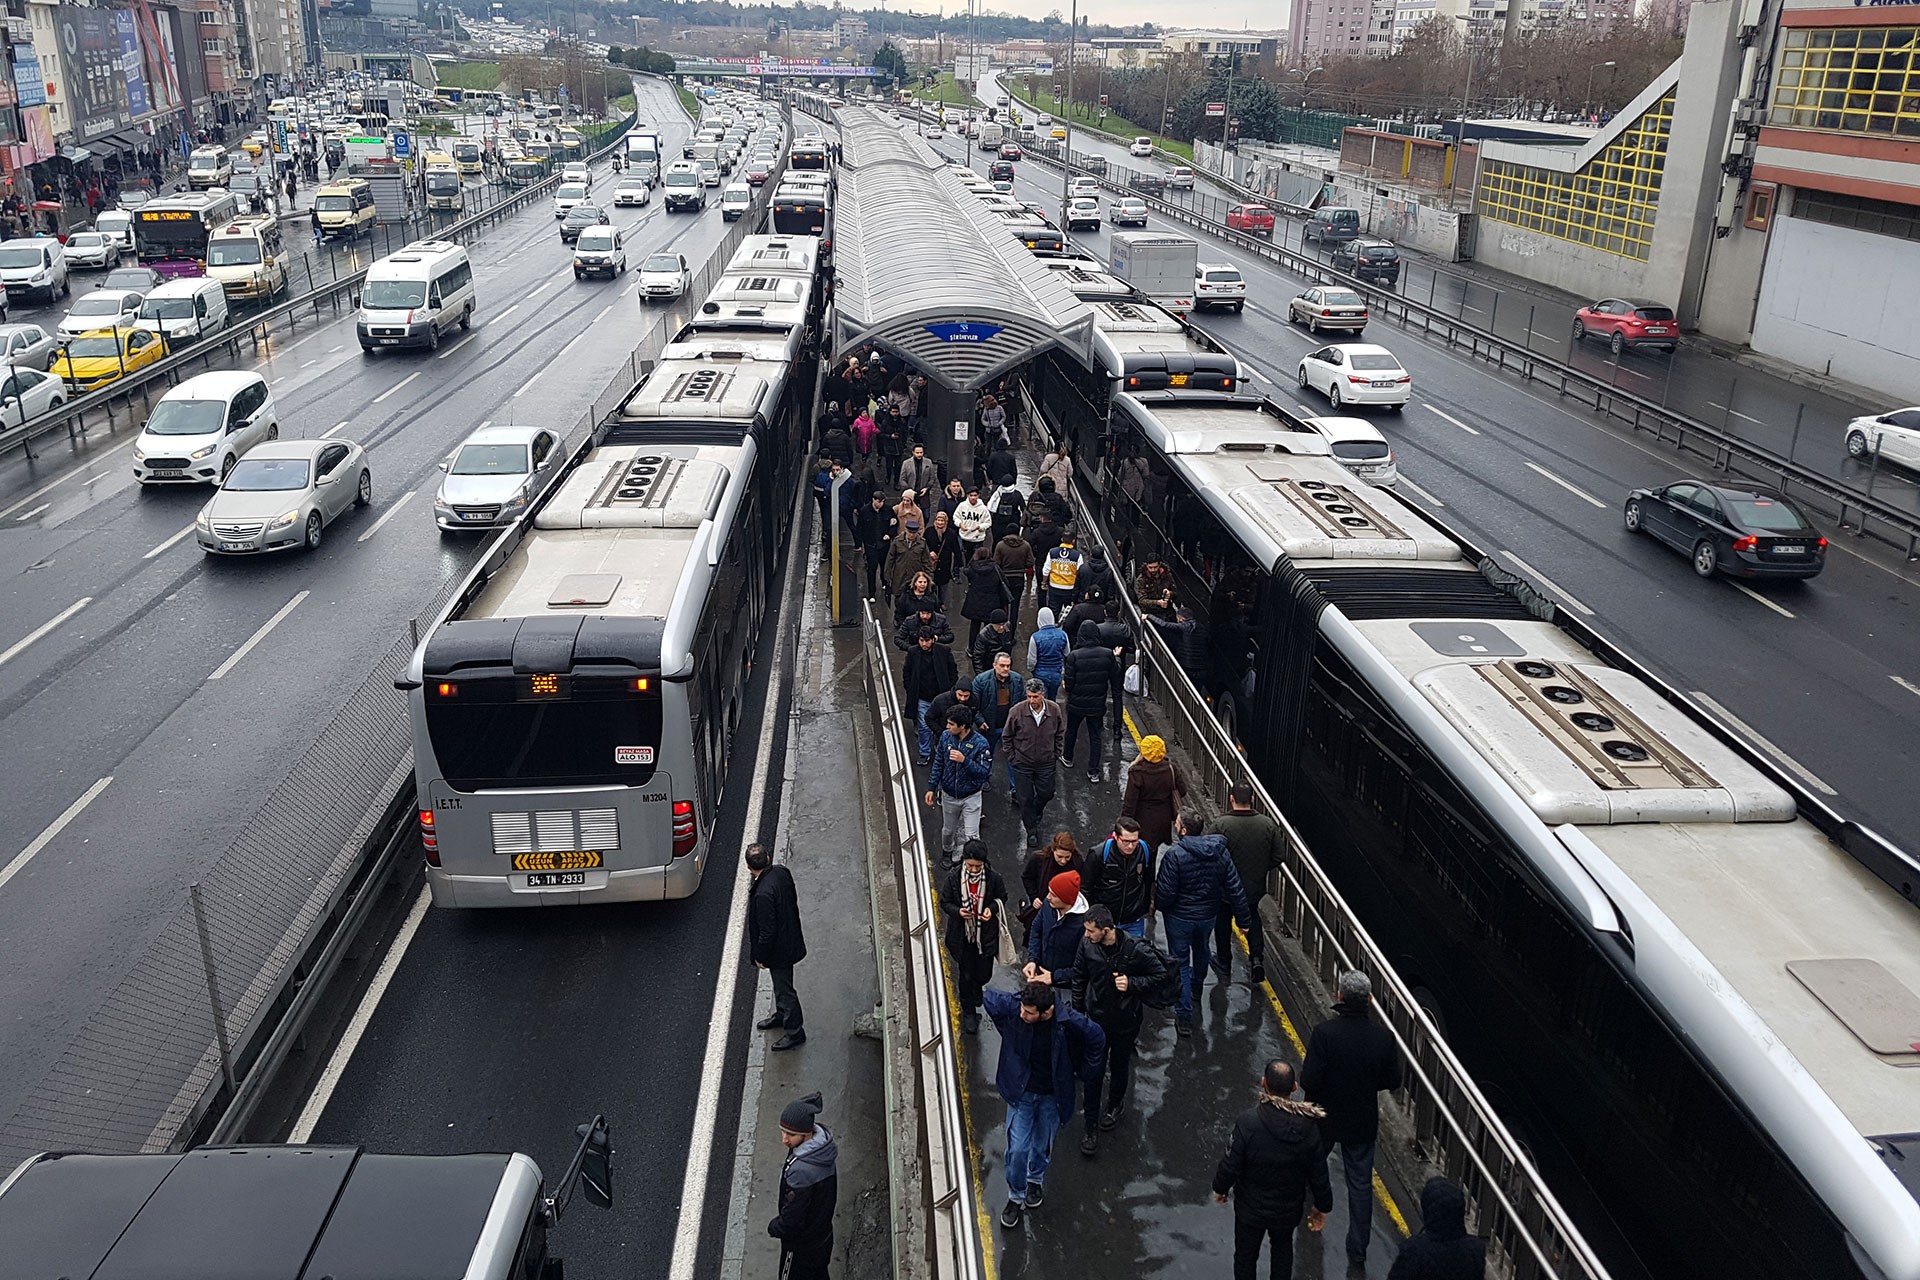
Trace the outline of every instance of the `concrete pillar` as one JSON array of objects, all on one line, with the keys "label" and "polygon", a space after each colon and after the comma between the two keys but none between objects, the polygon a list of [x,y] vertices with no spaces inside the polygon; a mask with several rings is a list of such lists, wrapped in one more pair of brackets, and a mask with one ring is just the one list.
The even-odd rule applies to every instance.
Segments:
[{"label": "concrete pillar", "polygon": [[976,393],[955,393],[929,378],[925,394],[927,401],[926,424],[926,446],[928,456],[943,464],[945,477],[957,477],[970,485],[973,477],[973,415]]},{"label": "concrete pillar", "polygon": [[1697,327],[1700,290],[1708,260],[1730,121],[1730,105],[1737,94],[1744,54],[1737,37],[1741,6],[1731,0],[1702,0],[1691,8],[1647,269],[1647,291],[1675,306],[1682,327]]}]

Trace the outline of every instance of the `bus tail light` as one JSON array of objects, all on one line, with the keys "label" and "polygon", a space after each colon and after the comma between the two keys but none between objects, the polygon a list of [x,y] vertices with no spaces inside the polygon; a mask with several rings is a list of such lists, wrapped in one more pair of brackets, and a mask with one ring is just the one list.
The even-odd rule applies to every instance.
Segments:
[{"label": "bus tail light", "polygon": [[676,858],[690,854],[696,845],[698,836],[697,821],[691,801],[675,800],[672,806],[672,854]]},{"label": "bus tail light", "polygon": [[421,839],[428,865],[436,867],[441,866],[437,843],[434,812],[430,809],[422,809],[417,812]]}]

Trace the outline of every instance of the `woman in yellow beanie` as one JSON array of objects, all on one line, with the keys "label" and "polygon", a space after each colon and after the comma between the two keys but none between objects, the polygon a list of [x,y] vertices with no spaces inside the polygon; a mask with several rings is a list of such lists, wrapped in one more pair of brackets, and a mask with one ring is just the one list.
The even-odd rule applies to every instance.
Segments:
[{"label": "woman in yellow beanie", "polygon": [[1173,824],[1188,784],[1177,764],[1168,758],[1164,740],[1155,734],[1141,739],[1140,758],[1130,767],[1120,813],[1138,820],[1143,838],[1157,851],[1171,841]]}]

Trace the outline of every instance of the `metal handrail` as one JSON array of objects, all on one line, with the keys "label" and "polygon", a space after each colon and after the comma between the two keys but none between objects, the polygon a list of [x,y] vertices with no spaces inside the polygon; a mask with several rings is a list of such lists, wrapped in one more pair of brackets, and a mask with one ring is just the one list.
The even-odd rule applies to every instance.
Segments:
[{"label": "metal handrail", "polygon": [[932,853],[920,817],[920,797],[907,740],[909,727],[896,693],[887,660],[892,647],[869,602],[862,602],[862,624],[869,690],[879,723],[879,736],[886,762],[888,806],[895,831],[895,848],[904,901],[912,1030],[926,1149],[927,1209],[932,1226],[931,1273],[940,1280],[976,1280],[984,1274],[983,1245],[973,1187],[958,1066],[959,1046],[949,1009],[935,892],[931,876]]},{"label": "metal handrail", "polygon": [[1152,208],[1318,284],[1337,285],[1366,297],[1370,310],[1442,339],[1451,346],[1528,380],[1542,382],[1609,417],[1629,423],[1636,430],[1651,429],[1660,442],[1707,457],[1716,470],[1736,470],[1737,462],[1785,490],[1792,484],[1829,502],[1844,528],[1855,512],[1858,533],[1874,532],[1898,546],[1896,539],[1869,527],[1870,520],[1904,539],[1907,559],[1920,559],[1920,518],[1771,450],[1656,402],[1432,307],[1344,275],[1326,264],[1261,238],[1232,230],[1181,205],[1131,189],[1101,173],[1073,166],[1060,156],[1060,143],[1029,145],[1026,153],[1058,167],[1087,172],[1106,190],[1143,200]]},{"label": "metal handrail", "polygon": [[[1216,798],[1235,785],[1251,786],[1263,811],[1274,816],[1284,835],[1284,864],[1269,883],[1284,925],[1330,987],[1339,971],[1360,969],[1375,977],[1375,1001],[1408,1069],[1404,1104],[1412,1114],[1417,1135],[1436,1144],[1440,1163],[1467,1188],[1483,1232],[1506,1253],[1514,1280],[1605,1280],[1608,1272],[1397,972],[1330,880],[1284,812],[1246,762],[1165,642],[1143,617],[1127,592],[1117,593],[1136,636],[1138,659],[1149,674],[1148,697],[1179,718],[1176,738],[1201,762]],[[1079,522],[1116,566],[1122,563],[1098,522],[1089,518],[1077,489],[1068,498],[1081,512]],[[1029,424],[1051,442],[1057,437],[1024,384],[1017,389]]]}]

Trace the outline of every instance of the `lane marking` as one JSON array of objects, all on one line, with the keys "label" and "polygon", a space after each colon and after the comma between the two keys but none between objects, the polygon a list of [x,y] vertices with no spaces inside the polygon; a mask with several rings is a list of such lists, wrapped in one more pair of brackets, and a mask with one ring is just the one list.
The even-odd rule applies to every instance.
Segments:
[{"label": "lane marking", "polygon": [[1916,695],[1920,695],[1920,686],[1898,675],[1894,675],[1889,677],[1899,686]]},{"label": "lane marking", "polygon": [[500,312],[493,318],[496,321],[503,319],[519,308],[520,304],[516,302]]},{"label": "lane marking", "polygon": [[1446,505],[1432,494],[1416,483],[1403,472],[1398,476],[1398,483],[1405,485],[1429,504],[1437,508],[1442,508]]},{"label": "lane marking", "polygon": [[1254,378],[1269,385],[1277,385],[1272,378],[1260,370],[1248,364],[1247,372]]},{"label": "lane marking", "polygon": [[216,668],[208,678],[210,681],[223,679],[241,661],[282,621],[310,594],[310,590],[300,590],[287,604],[283,606],[228,658]]},{"label": "lane marking", "polygon": [[574,346],[587,336],[590,330],[582,330],[559,350],[549,363],[545,364],[514,392],[512,398],[519,398],[548,370],[561,362]]},{"label": "lane marking", "polygon": [[598,312],[590,323],[597,323],[607,315],[613,308],[613,304],[610,303]]},{"label": "lane marking", "polygon": [[142,559],[152,559],[162,554],[177,544],[183,539],[193,533],[196,525],[190,524],[143,554]]},{"label": "lane marking", "polygon": [[99,779],[86,790],[0,871],[0,888],[4,886],[69,825],[114,780],[110,774]]},{"label": "lane marking", "polygon": [[345,428],[349,425],[349,421],[343,420],[321,433],[320,438],[330,438],[337,432]]},{"label": "lane marking", "polygon": [[1606,510],[1607,504],[1584,490],[1546,468],[1531,461],[1525,461],[1524,466],[1599,509]]},{"label": "lane marking", "polygon": [[390,505],[389,509],[384,513],[364,532],[357,538],[357,542],[365,542],[377,533],[388,521],[392,519],[407,502],[417,494],[418,488],[408,491]]},{"label": "lane marking", "polygon": [[25,522],[50,509],[52,503],[43,503],[16,517],[16,521]]},{"label": "lane marking", "polygon": [[360,1041],[366,1032],[410,945],[427,913],[431,896],[430,889],[423,885],[386,956],[382,960],[337,1045],[318,1078],[289,1135],[288,1142],[298,1145],[308,1142],[341,1080]]},{"label": "lane marking", "polygon": [[1561,598],[1578,612],[1589,617],[1595,616],[1595,611],[1510,550],[1502,550],[1496,554],[1503,555],[1526,575]]},{"label": "lane marking", "polygon": [[1765,420],[1748,415],[1732,409],[1728,406],[1715,402],[1708,401],[1707,405],[1712,408],[1719,409],[1745,421],[1759,425],[1767,425]]},{"label": "lane marking", "polygon": [[444,360],[448,358],[469,342],[479,336],[478,331],[470,331],[446,350],[437,354],[436,359]]},{"label": "lane marking", "polygon": [[86,607],[92,601],[93,597],[83,597],[37,628],[5,650],[0,652],[0,665],[3,665]]},{"label": "lane marking", "polygon": [[422,375],[423,370],[417,370],[376,398],[371,402],[377,404],[384,401],[417,379]]},{"label": "lane marking", "polygon": [[1836,790],[1778,746],[1703,691],[1695,690],[1690,695],[1716,716],[1760,746],[1779,763],[1811,786],[1829,796],[1838,796]]},{"label": "lane marking", "polygon": [[1424,407],[1451,424],[1473,435],[1479,435],[1483,434],[1480,430],[1470,425],[1429,403],[1422,402]]},{"label": "lane marking", "polygon": [[1793,612],[1742,584],[1730,580],[1729,584],[1745,595],[1780,615],[1790,619],[1796,616]]},{"label": "lane marking", "polygon": [[77,469],[40,487],[0,512],[0,517],[11,515],[52,489],[82,474],[84,469]]}]

